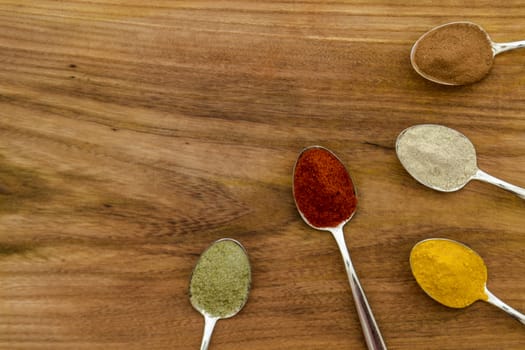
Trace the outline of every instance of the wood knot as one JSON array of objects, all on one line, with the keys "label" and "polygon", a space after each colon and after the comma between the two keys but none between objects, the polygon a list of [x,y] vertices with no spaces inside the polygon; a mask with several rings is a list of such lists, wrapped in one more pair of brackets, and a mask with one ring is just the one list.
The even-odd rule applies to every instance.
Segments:
[{"label": "wood knot", "polygon": [[12,192],[7,185],[5,185],[1,183],[0,184],[0,195],[11,195],[12,193]]}]

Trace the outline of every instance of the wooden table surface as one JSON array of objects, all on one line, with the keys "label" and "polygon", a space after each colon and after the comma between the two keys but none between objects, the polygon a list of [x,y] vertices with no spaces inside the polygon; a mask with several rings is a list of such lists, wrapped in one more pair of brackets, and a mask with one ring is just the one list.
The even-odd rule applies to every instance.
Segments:
[{"label": "wooden table surface", "polygon": [[525,186],[525,52],[519,50],[499,55],[489,77],[474,85],[454,88],[438,86],[419,77],[410,67],[409,54],[413,41],[433,26],[456,20],[471,20],[485,27],[496,42],[525,39],[523,1],[322,1],[108,0],[102,1],[0,0],[0,349],[199,349],[204,319],[188,303],[188,280],[199,255],[212,242],[223,237],[233,237],[245,245],[252,263],[253,285],[247,306],[234,318],[218,322],[210,349],[366,349],[339,252],[331,235],[310,229],[298,216],[291,193],[292,167],[301,148],[318,143],[331,149],[344,161],[357,186],[360,200],[357,213],[345,229],[349,250],[389,349],[525,349],[525,326],[483,301],[461,310],[449,309],[428,298],[414,281],[407,263],[411,246],[428,237],[448,237],[468,244],[484,258],[489,270],[488,289],[515,308],[525,313],[525,201],[490,184],[476,182],[455,193],[439,193],[421,186],[406,173],[395,156],[394,143],[400,130],[417,123],[440,123],[465,133],[477,148],[480,169],[520,186]]}]

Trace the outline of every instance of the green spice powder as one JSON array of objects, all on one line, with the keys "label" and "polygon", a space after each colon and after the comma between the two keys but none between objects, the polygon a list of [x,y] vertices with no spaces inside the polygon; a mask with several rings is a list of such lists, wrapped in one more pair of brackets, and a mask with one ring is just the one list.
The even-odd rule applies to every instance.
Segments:
[{"label": "green spice powder", "polygon": [[190,299],[193,306],[199,310],[204,312],[211,316],[222,318],[232,316],[242,308],[248,296],[251,280],[251,272],[248,258],[243,248],[233,240],[221,240],[210,246],[201,256],[194,270],[190,285]]}]

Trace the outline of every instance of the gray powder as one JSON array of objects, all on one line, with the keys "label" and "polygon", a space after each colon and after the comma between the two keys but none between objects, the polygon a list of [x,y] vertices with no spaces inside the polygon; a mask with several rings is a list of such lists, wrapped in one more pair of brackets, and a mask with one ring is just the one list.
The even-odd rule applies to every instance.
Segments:
[{"label": "gray powder", "polygon": [[428,124],[414,126],[403,131],[399,136],[396,143],[396,152],[401,163],[411,176],[423,184],[441,191],[454,191],[464,186],[477,171],[476,156],[474,146],[463,134],[444,126]]}]

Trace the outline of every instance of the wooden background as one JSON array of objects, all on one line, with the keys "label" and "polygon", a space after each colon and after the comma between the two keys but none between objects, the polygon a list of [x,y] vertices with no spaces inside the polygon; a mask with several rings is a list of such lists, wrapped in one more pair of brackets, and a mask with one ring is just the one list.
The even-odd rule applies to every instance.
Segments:
[{"label": "wooden background", "polygon": [[365,349],[342,261],[332,238],[305,225],[297,214],[291,194],[291,169],[301,148],[316,143],[330,148],[345,162],[359,190],[358,212],[345,229],[349,250],[389,349],[525,349],[525,327],[493,306],[480,302],[464,310],[447,309],[426,296],[412,278],[408,262],[409,250],[420,239],[445,236],[468,244],[484,257],[489,269],[489,289],[518,310],[525,312],[525,201],[485,183],[472,183],[460,192],[445,194],[428,190],[409,177],[397,160],[393,146],[398,132],[416,123],[441,123],[465,133],[477,147],[480,169],[525,187],[525,50],[499,55],[490,76],[475,85],[453,88],[437,86],[418,77],[409,64],[409,52],[414,40],[433,26],[456,20],[471,20],[485,27],[496,42],[525,39],[523,1],[294,1],[136,0],[54,1],[0,0],[0,349],[199,349],[204,319],[189,305],[187,289],[191,271],[201,252],[216,239],[229,236],[242,242],[251,256],[254,283],[248,304],[237,317],[217,323],[210,349]]}]

